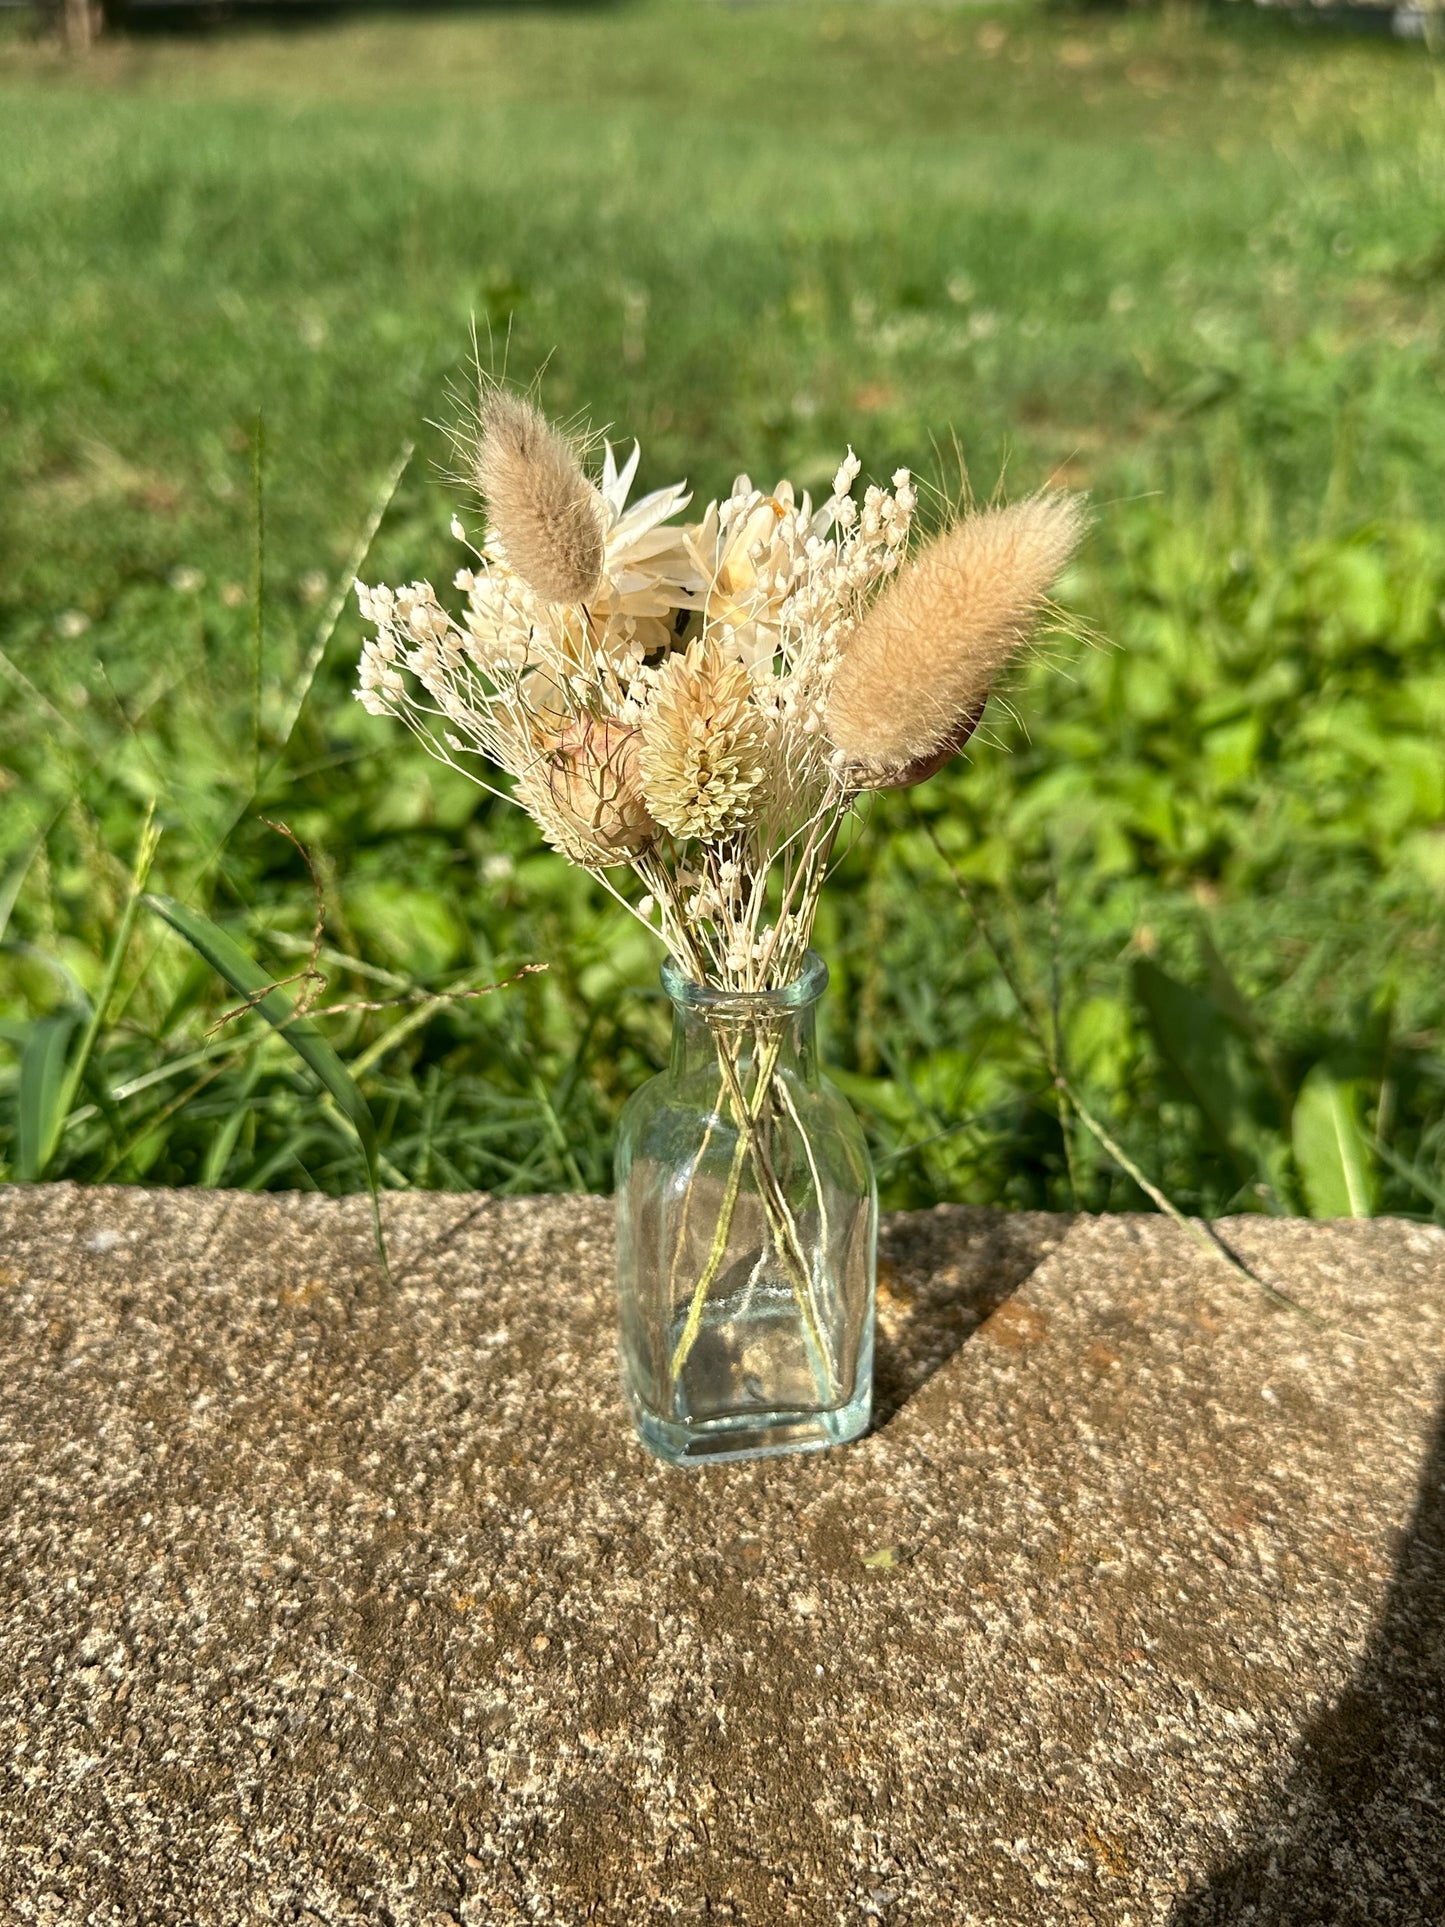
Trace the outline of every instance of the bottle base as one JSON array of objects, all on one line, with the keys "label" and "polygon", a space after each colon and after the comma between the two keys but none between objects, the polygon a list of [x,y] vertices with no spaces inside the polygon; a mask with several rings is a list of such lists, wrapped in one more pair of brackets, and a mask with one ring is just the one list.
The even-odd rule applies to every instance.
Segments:
[{"label": "bottle base", "polygon": [[871,1384],[865,1380],[862,1390],[846,1405],[826,1411],[802,1412],[770,1411],[741,1413],[693,1422],[666,1419],[631,1400],[634,1425],[644,1445],[657,1457],[674,1466],[690,1466],[819,1451],[854,1441],[867,1430],[871,1416]]}]

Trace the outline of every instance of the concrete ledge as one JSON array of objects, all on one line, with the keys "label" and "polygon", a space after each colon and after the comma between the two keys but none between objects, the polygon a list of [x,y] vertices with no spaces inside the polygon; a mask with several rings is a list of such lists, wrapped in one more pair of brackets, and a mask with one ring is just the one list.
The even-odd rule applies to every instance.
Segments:
[{"label": "concrete ledge", "polygon": [[62,1188],[0,1190],[0,1920],[53,1923],[458,1923],[715,1921],[829,1924],[1445,1921],[1445,1453],[1438,1428],[1445,1350],[1445,1232],[1403,1224],[1235,1223],[1230,1234],[1256,1267],[1321,1314],[1325,1329],[1268,1305],[1159,1218],[1015,1218],[952,1208],[893,1221],[885,1237],[880,1429],[842,1454],[685,1474],[655,1465],[632,1441],[613,1378],[609,1206],[597,1200],[388,1199],[396,1278],[387,1289],[373,1266],[364,1201]]}]

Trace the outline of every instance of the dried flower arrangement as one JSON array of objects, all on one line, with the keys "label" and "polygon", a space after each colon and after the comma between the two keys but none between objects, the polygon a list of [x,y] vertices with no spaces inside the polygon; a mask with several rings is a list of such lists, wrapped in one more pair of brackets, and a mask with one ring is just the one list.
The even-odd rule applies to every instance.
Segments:
[{"label": "dried flower arrangement", "polygon": [[[743,477],[694,524],[677,521],[691,499],[681,483],[627,505],[639,450],[619,469],[608,445],[594,481],[577,442],[549,423],[529,398],[487,384],[465,449],[470,479],[489,514],[486,538],[454,585],[468,598],[460,620],[448,613],[425,581],[399,590],[357,584],[362,612],[376,629],[363,648],[358,696],[372,714],[398,716],[443,760],[530,811],[551,846],[587,870],[653,931],[693,980],[743,992],[765,991],[797,976],[838,829],[863,792],[918,783],[956,753],[976,725],[994,678],[1027,639],[1084,527],[1079,498],[1056,492],[961,517],[909,554],[918,496],[906,468],[854,500],[860,465],[850,449],[821,507],[783,481],[768,494]],[[633,870],[642,893],[624,896],[608,872]]]},{"label": "dried flower arrangement", "polygon": [[[846,1148],[832,1161],[805,1117],[828,1109],[790,1063],[788,987],[804,995],[811,928],[840,827],[865,793],[919,783],[957,753],[978,723],[994,679],[1027,640],[1084,528],[1080,499],[1060,492],[956,517],[928,541],[914,542],[917,493],[906,468],[854,499],[861,466],[850,449],[820,507],[782,481],[768,494],[744,478],[689,524],[686,485],[667,486],[628,506],[639,450],[619,470],[610,444],[591,476],[585,446],[549,423],[530,399],[488,382],[462,444],[469,480],[487,512],[486,536],[455,580],[467,603],[458,619],[423,581],[403,589],[357,586],[363,613],[376,627],[362,654],[358,694],[370,713],[402,719],[438,757],[529,811],[551,846],[591,875],[663,941],[682,980],[703,990],[714,1079],[700,1111],[674,1118],[664,1137],[678,1166],[639,1185],[626,1141],[619,1150],[619,1285],[623,1296],[624,1364],[642,1436],[666,1457],[688,1458],[695,1428],[729,1427],[730,1456],[850,1438],[866,1423],[870,1385],[852,1383],[871,1351],[874,1201],[866,1153],[852,1118],[818,1126]],[[767,1397],[759,1367],[738,1363],[728,1384],[687,1368],[711,1314],[710,1359],[759,1357],[747,1323],[778,1300],[792,1307],[793,1349],[815,1393],[771,1399],[800,1409],[747,1432],[747,1405]]]}]

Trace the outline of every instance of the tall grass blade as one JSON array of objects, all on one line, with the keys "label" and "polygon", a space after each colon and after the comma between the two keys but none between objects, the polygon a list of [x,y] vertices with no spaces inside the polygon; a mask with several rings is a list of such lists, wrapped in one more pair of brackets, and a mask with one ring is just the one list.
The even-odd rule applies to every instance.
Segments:
[{"label": "tall grass blade", "polygon": [[154,823],[154,803],[150,804],[144,819],[126,901],[108,952],[103,978],[75,1055],[66,1066],[46,1122],[47,1128],[37,1147],[36,1179],[43,1176],[57,1149],[67,1121],[72,1112],[117,987],[144,889],[161,836]]},{"label": "tall grass blade", "polygon": [[321,667],[358,573],[362,567],[413,455],[415,445],[408,441],[403,447],[375,497],[366,521],[339,577],[322,617],[315,640],[298,679],[279,737],[278,753],[284,753]]},{"label": "tall grass blade", "polygon": [[0,943],[2,943],[29,870],[44,847],[63,810],[59,810],[52,813],[28,846],[22,850],[0,883]]},{"label": "tall grass blade", "polygon": [[253,806],[263,785],[280,767],[316,677],[319,672],[356,577],[364,562],[413,453],[413,443],[406,444],[384,480],[327,606],[318,633],[299,678],[276,740],[276,752],[264,771],[258,768],[251,792],[235,804],[190,876],[192,886],[200,883],[219,859],[235,830]]},{"label": "tall grass blade", "polygon": [[255,421],[252,447],[253,545],[251,595],[252,703],[252,751],[250,777],[251,795],[256,795],[260,789],[262,749],[262,706],[265,627],[264,601],[265,587],[265,511],[264,488],[265,440],[264,417],[258,414]]},{"label": "tall grass blade", "polygon": [[33,1023],[21,1057],[18,1094],[18,1153],[17,1178],[22,1182],[38,1181],[63,1129],[66,1112],[61,1108],[65,1079],[65,1058],[71,1035],[83,1015],[75,1009],[65,1009]]},{"label": "tall grass blade", "polygon": [[259,1062],[253,1056],[236,1103],[208,1146],[200,1177],[201,1187],[209,1189],[216,1188],[222,1183],[233,1152],[251,1112],[251,1099],[257,1080]]},{"label": "tall grass blade", "polygon": [[1419,1166],[1404,1158],[1376,1137],[1373,1141],[1373,1149],[1389,1168],[1402,1178],[1431,1203],[1434,1209],[1432,1214],[1436,1222],[1445,1222],[1445,1186],[1440,1180],[1421,1170]]}]

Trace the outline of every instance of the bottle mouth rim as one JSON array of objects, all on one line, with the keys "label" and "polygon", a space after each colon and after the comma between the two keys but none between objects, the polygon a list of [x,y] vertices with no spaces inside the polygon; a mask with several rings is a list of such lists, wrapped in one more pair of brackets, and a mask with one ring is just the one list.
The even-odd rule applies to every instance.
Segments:
[{"label": "bottle mouth rim", "polygon": [[678,1007],[703,1013],[743,1018],[803,1009],[818,1001],[830,981],[827,965],[820,953],[810,949],[805,953],[799,974],[788,983],[771,990],[745,991],[697,982],[689,978],[672,957],[666,957],[661,968],[661,983],[670,1000]]}]

